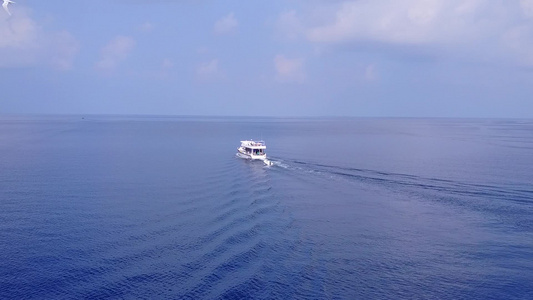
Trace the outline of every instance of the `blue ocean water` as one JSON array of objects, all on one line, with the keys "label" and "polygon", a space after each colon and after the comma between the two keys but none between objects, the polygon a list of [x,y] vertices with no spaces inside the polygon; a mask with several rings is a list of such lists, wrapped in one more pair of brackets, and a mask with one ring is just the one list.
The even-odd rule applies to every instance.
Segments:
[{"label": "blue ocean water", "polygon": [[[366,119],[231,118],[100,116],[5,116],[0,117],[0,299],[148,298],[153,299],[401,299],[533,299],[533,120],[447,119]],[[269,156],[274,162],[273,167],[235,157],[240,139],[265,139]]]}]

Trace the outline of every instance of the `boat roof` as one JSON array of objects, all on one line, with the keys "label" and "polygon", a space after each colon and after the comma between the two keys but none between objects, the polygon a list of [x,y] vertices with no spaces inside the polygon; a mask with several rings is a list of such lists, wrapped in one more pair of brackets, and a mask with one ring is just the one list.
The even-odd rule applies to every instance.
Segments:
[{"label": "boat roof", "polygon": [[265,149],[266,147],[266,145],[264,141],[258,141],[248,140],[244,140],[246,141],[241,141],[241,146],[250,148],[261,149]]}]

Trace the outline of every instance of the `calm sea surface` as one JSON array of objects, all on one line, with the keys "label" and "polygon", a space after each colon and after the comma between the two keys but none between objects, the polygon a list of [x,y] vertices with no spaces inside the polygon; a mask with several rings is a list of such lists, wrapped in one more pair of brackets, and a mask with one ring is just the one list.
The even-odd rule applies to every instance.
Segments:
[{"label": "calm sea surface", "polygon": [[[272,299],[533,299],[533,120],[373,119],[305,119],[74,116],[0,116],[0,299],[80,299],[84,298],[215,299],[263,298]],[[265,139],[272,167],[238,158],[234,155],[242,139]]]}]

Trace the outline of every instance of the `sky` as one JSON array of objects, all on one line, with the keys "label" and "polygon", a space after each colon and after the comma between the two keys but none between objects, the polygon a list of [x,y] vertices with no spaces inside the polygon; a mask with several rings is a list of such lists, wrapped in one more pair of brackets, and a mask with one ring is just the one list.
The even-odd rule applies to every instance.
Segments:
[{"label": "sky", "polygon": [[0,114],[137,114],[160,115],[417,117],[533,118],[533,0],[284,0],[253,1],[175,0],[93,0],[89,1],[41,0],[18,0],[9,6],[11,17],[0,8]]}]

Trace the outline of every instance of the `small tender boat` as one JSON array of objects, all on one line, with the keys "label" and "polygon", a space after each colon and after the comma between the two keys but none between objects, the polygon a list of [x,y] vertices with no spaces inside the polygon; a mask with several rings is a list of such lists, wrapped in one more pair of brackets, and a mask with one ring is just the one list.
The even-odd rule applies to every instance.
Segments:
[{"label": "small tender boat", "polygon": [[241,141],[241,145],[238,149],[237,156],[248,159],[255,160],[261,160],[267,165],[272,165],[273,163],[267,159],[265,151],[266,145],[264,141],[244,140],[246,141]]}]

